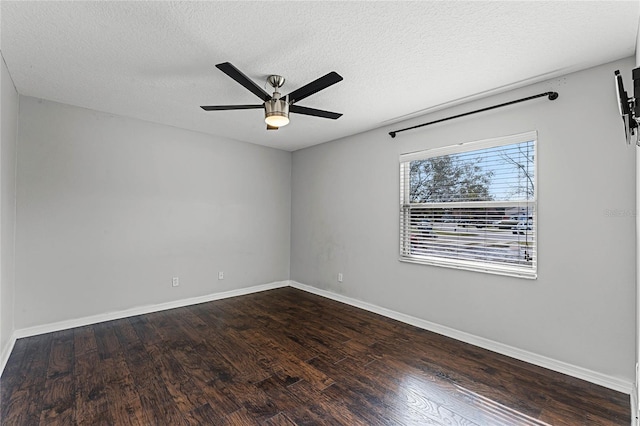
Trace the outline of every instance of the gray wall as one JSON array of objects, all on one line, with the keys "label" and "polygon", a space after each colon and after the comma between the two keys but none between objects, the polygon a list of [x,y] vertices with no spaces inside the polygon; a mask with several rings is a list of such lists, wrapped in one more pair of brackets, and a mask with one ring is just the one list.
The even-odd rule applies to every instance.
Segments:
[{"label": "gray wall", "polygon": [[15,273],[14,264],[15,252],[14,248],[16,197],[16,146],[18,111],[19,98],[3,58],[0,56],[1,69],[0,80],[0,184],[1,191],[0,204],[0,341],[0,360],[4,356],[9,344],[9,339],[14,330],[14,305]]},{"label": "gray wall", "polygon": [[[619,68],[628,77],[634,61],[630,58],[438,112],[404,123],[293,152],[291,280],[331,291],[527,351],[632,382],[634,374],[635,298],[635,163],[634,148],[626,147],[614,92],[613,71]],[[537,281],[398,262],[399,174],[398,157],[400,153],[529,131],[538,130],[539,264]],[[556,102],[541,99],[400,134],[395,140],[388,137],[388,131],[543,92],[554,88],[561,94]],[[337,283],[337,272],[344,273],[344,283]]]},{"label": "gray wall", "polygon": [[[223,139],[171,127],[27,97],[20,97],[18,161],[15,318],[16,328],[23,328],[285,280],[289,278],[290,241],[291,153]],[[180,277],[180,286],[172,288],[172,276]],[[225,271],[224,281],[217,280],[217,271]]]}]

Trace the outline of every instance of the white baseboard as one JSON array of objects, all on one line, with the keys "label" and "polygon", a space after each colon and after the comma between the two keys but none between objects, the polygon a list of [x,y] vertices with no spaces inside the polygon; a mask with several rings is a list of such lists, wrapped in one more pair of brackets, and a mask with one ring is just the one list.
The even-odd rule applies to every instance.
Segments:
[{"label": "white baseboard", "polygon": [[11,353],[13,349],[17,339],[15,331],[14,330],[9,338],[8,343],[1,351],[0,354],[0,377],[7,363]]},{"label": "white baseboard", "polygon": [[95,315],[76,319],[68,320],[21,329],[14,331],[15,338],[21,338],[78,327],[119,319],[187,306],[222,299],[239,296],[282,287],[288,286],[289,281],[281,281],[223,292],[210,294],[202,296],[168,302],[159,304],[137,307],[125,310]]},{"label": "white baseboard", "polygon": [[532,364],[565,374],[602,386],[631,395],[633,394],[633,383],[619,378],[607,375],[520,349],[461,331],[385,308],[345,296],[290,280],[290,286],[305,291],[341,302],[430,331],[449,337],[507,356]]}]

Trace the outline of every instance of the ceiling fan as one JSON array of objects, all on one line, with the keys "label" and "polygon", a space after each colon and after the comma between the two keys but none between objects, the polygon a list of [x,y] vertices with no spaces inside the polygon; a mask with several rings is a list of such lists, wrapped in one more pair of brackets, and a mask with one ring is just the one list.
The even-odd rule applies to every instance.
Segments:
[{"label": "ceiling fan", "polygon": [[275,130],[289,124],[289,112],[331,119],[338,119],[343,114],[295,105],[295,103],[334,84],[344,80],[341,76],[333,71],[294,91],[283,97],[278,91],[285,81],[284,77],[277,75],[270,75],[266,81],[274,88],[274,94],[270,95],[229,62],[224,62],[215,66],[264,101],[262,104],[240,105],[200,106],[207,111],[225,110],[256,109],[265,108],[265,121],[267,125],[267,130]]}]

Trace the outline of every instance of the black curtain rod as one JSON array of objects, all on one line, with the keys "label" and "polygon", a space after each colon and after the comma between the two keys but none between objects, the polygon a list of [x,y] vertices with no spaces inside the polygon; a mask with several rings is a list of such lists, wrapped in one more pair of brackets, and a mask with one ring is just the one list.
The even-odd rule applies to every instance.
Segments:
[{"label": "black curtain rod", "polygon": [[548,96],[548,99],[552,101],[558,98],[558,92],[546,92],[539,94],[535,95],[512,101],[488,107],[465,113],[441,119],[394,131],[389,132],[389,135],[393,138],[395,138],[397,133],[422,127],[465,116],[498,108],[511,105],[522,102],[546,96]]}]

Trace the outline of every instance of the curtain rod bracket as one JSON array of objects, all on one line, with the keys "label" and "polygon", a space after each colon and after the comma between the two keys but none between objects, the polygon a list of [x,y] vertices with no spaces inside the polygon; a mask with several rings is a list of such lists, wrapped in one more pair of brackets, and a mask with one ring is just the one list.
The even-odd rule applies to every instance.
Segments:
[{"label": "curtain rod bracket", "polygon": [[559,97],[558,92],[546,92],[540,94],[496,105],[457,115],[410,127],[389,132],[390,137],[395,139],[397,133],[422,127],[429,125],[438,123],[456,118],[458,118],[469,115],[494,109],[542,97],[547,96],[549,100],[553,101]]}]

